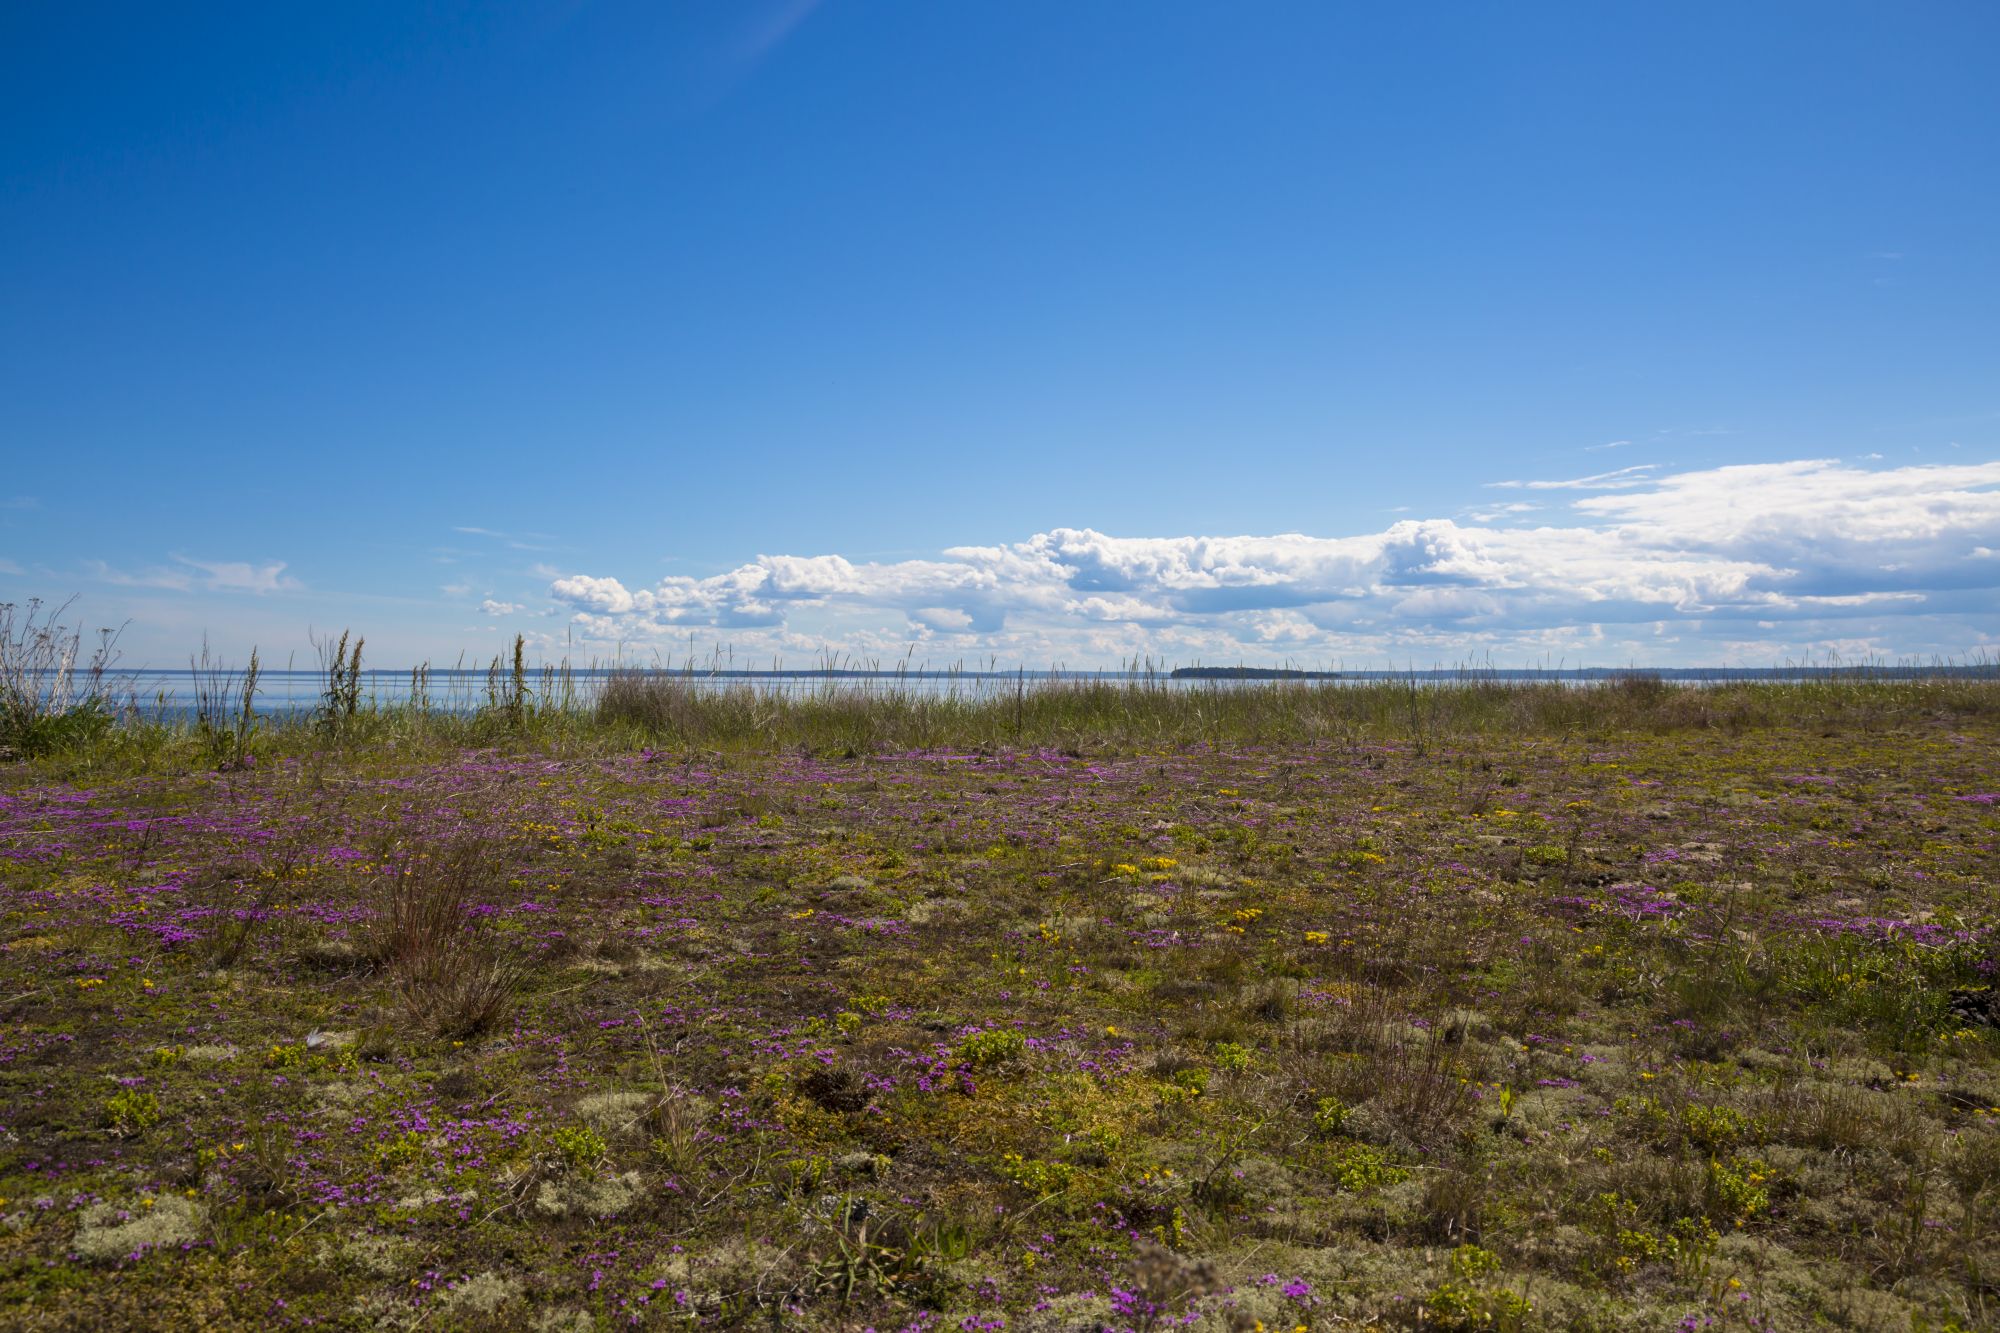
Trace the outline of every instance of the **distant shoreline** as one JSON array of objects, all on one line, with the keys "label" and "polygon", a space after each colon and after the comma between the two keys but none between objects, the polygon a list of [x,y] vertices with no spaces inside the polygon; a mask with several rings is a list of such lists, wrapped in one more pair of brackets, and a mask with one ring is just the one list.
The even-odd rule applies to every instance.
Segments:
[{"label": "distant shoreline", "polygon": [[[1248,680],[1432,681],[1563,682],[1643,679],[1705,683],[1727,681],[1784,683],[1815,680],[2000,679],[2000,663],[1907,665],[1510,668],[1454,667],[1328,671],[1250,667],[1183,667],[1150,671],[1110,668],[1100,669],[803,668],[731,669],[671,665],[575,666],[564,663],[533,663],[530,672],[557,671],[583,680],[629,674],[711,680],[988,680],[1143,682],[1151,680],[1243,679]],[[105,678],[202,679],[212,673],[196,667],[106,667]],[[420,667],[431,680],[486,679],[492,667],[430,667]],[[318,668],[263,668],[264,679],[321,679],[325,673]],[[362,680],[407,680],[413,667],[362,667]]]},{"label": "distant shoreline", "polygon": [[1269,668],[1238,666],[1232,667],[1195,667],[1176,667],[1168,678],[1178,680],[1331,680],[1340,678],[1339,672],[1310,671],[1286,668]]}]

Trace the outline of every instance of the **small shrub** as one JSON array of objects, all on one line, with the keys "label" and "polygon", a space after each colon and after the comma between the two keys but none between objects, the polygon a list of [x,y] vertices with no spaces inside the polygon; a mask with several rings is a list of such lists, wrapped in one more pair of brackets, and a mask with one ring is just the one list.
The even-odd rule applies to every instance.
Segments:
[{"label": "small shrub", "polygon": [[307,1048],[301,1044],[273,1045],[266,1053],[265,1066],[275,1069],[296,1069],[304,1066],[307,1059]]},{"label": "small shrub", "polygon": [[1691,1103],[1681,1109],[1681,1123],[1688,1140],[1699,1148],[1711,1152],[1725,1151],[1735,1147],[1749,1136],[1751,1128],[1748,1118],[1741,1112],[1726,1106]]},{"label": "small shrub", "polygon": [[552,1147],[565,1166],[574,1171],[586,1170],[599,1162],[608,1154],[608,1146],[601,1134],[588,1126],[562,1126],[554,1130],[551,1136]]},{"label": "small shrub", "polygon": [[392,1171],[402,1166],[421,1160],[426,1155],[427,1141],[425,1135],[413,1130],[407,1130],[392,1138],[372,1145],[370,1151],[372,1158],[381,1169]]},{"label": "small shrub", "polygon": [[135,1089],[124,1089],[109,1098],[105,1104],[105,1113],[113,1133],[120,1137],[132,1137],[158,1123],[160,1116],[159,1102],[155,1094]]},{"label": "small shrub", "polygon": [[1773,1175],[1771,1167],[1759,1159],[1737,1157],[1726,1162],[1710,1161],[1707,1181],[1711,1215],[1730,1218],[1740,1222],[1766,1210],[1769,1205],[1768,1185]]},{"label": "small shrub", "polygon": [[1351,1143],[1342,1146],[1333,1154],[1327,1165],[1328,1172],[1344,1191],[1364,1193],[1403,1182],[1409,1178],[1410,1170],[1396,1164],[1384,1149],[1360,1143]]},{"label": "small shrub", "polygon": [[1678,1148],[1686,1144],[1707,1154],[1729,1151],[1751,1138],[1754,1127],[1749,1116],[1731,1107],[1690,1102],[1673,1108],[1652,1097],[1635,1099],[1619,1098],[1615,1108],[1620,1114],[1630,1116],[1640,1134],[1663,1148]]},{"label": "small shrub", "polygon": [[1020,1031],[1004,1028],[995,1028],[976,1033],[964,1039],[957,1048],[958,1059],[973,1068],[985,1068],[1002,1064],[1020,1058],[1026,1050],[1026,1039]]},{"label": "small shrub", "polygon": [[1500,1268],[1500,1257],[1492,1251],[1473,1244],[1464,1244],[1454,1250],[1450,1260],[1451,1271],[1454,1276],[1467,1281],[1476,1281],[1492,1275]]},{"label": "small shrub", "polygon": [[1067,1190],[1077,1178],[1079,1169],[1071,1164],[1027,1158],[1018,1153],[1007,1153],[1000,1161],[996,1171],[1001,1177],[1037,1195],[1059,1194]]},{"label": "small shrub", "polygon": [[1431,1292],[1422,1305],[1424,1326],[1445,1329],[1518,1329],[1526,1326],[1534,1311],[1528,1299],[1506,1288],[1489,1287],[1487,1283],[1501,1268],[1499,1255],[1471,1243],[1458,1246],[1449,1259],[1450,1277]]}]

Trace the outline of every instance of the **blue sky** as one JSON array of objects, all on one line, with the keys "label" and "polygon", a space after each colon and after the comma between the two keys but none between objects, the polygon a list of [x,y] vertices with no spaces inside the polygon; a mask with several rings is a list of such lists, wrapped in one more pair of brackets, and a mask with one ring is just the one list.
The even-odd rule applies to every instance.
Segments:
[{"label": "blue sky", "polygon": [[1145,652],[1168,660],[1726,662],[2000,652],[2000,83],[2000,9],[1990,4],[987,4],[750,0],[740,4],[7,6],[0,27],[0,599],[69,597],[91,623],[127,621],[127,661],[176,662],[206,633],[224,653],[305,654],[308,629],[356,627],[384,664],[486,651],[518,631],[555,650],[709,651],[802,662],[819,652],[1094,665]]}]

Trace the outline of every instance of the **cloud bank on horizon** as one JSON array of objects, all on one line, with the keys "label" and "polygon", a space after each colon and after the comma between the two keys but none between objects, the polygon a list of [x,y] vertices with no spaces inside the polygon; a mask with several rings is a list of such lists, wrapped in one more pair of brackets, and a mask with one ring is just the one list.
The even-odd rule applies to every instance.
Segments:
[{"label": "cloud bank on horizon", "polygon": [[1490,654],[1634,653],[1651,662],[1775,659],[1828,653],[1979,655],[2000,646],[2000,462],[1870,469],[1830,459],[1665,473],[1645,465],[1566,481],[1493,483],[1509,492],[1572,493],[1554,521],[1529,522],[1534,504],[1496,504],[1458,519],[1409,519],[1363,535],[1116,537],[1085,528],[1054,528],[1009,545],[948,547],[936,558],[857,563],[838,555],[764,555],[712,578],[669,577],[643,588],[595,572],[558,576],[547,589],[584,640],[630,644],[725,636],[748,652],[799,653],[824,644],[867,655],[919,644],[923,652],[1097,665],[1144,653],[1168,658],[1346,660],[1437,650],[1459,661]]}]

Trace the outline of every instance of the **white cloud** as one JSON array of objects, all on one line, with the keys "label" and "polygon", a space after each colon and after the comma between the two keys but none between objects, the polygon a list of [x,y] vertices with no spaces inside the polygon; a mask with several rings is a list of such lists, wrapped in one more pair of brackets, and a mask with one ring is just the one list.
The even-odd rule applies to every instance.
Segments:
[{"label": "white cloud", "polygon": [[202,577],[202,587],[212,591],[242,591],[261,594],[279,591],[292,591],[300,588],[298,581],[285,575],[286,564],[282,562],[255,564],[247,562],[211,561],[175,554],[172,559],[200,573]]},{"label": "white cloud", "polygon": [[963,632],[970,629],[973,622],[970,614],[960,609],[947,607],[921,607],[908,612],[908,617],[912,624],[926,631]]},{"label": "white cloud", "polygon": [[84,563],[88,577],[102,583],[125,587],[160,588],[182,591],[191,590],[194,585],[194,578],[184,570],[156,567],[141,571],[126,571],[115,568],[100,560],[89,560]]},{"label": "white cloud", "polygon": [[303,584],[285,574],[286,562],[209,561],[176,553],[170,558],[177,563],[138,571],[119,570],[102,561],[86,561],[85,566],[90,578],[116,586],[192,591],[245,592],[255,594],[301,591]]},{"label": "white cloud", "polygon": [[1547,490],[1570,489],[1618,489],[1647,485],[1651,479],[1641,475],[1657,469],[1658,464],[1641,464],[1581,478],[1562,480],[1505,480],[1485,484],[1493,488]]},{"label": "white cloud", "polygon": [[455,533],[500,541],[509,549],[524,551],[543,551],[549,548],[543,544],[557,540],[549,534],[536,532],[522,533],[512,533],[474,525],[457,525],[451,530]]},{"label": "white cloud", "polygon": [[1529,502],[1517,501],[1480,506],[1466,511],[1466,516],[1478,523],[1493,523],[1507,518],[1541,510],[1544,506]]},{"label": "white cloud", "polygon": [[[589,611],[623,614],[634,610],[637,604],[632,594],[615,578],[597,578],[586,575],[555,579],[550,589],[550,596]],[[651,608],[649,595],[646,610]]]},{"label": "white cloud", "polygon": [[1516,482],[1525,489],[1589,489],[1536,526],[1518,526],[1521,502],[1479,509],[1466,521],[1403,518],[1378,532],[1349,536],[1116,537],[1085,528],[1056,528],[1008,545],[947,548],[938,558],[856,563],[838,555],[764,556],[712,578],[669,577],[642,589],[591,573],[555,577],[549,589],[583,638],[634,642],[700,629],[772,653],[798,642],[834,642],[851,651],[885,650],[913,635],[934,646],[1016,653],[1031,660],[1112,661],[1143,651],[1223,656],[1247,649],[1359,654],[1426,644],[1446,654],[1499,645],[1518,651],[1616,651],[1618,631],[1654,643],[1671,624],[1691,651],[1753,641],[1731,627],[1763,622],[1797,627],[1798,644],[1854,640],[1862,617],[1877,638],[1922,617],[1924,640],[1908,639],[1906,651],[1947,650],[2000,609],[2000,571],[1989,557],[2000,541],[2000,463],[1868,469],[1826,459],[1649,475],[1655,464],[1564,482]]},{"label": "white cloud", "polygon": [[515,614],[525,611],[527,607],[521,604],[487,598],[479,606],[480,613],[491,616],[501,616]]}]

